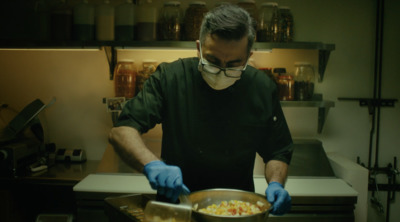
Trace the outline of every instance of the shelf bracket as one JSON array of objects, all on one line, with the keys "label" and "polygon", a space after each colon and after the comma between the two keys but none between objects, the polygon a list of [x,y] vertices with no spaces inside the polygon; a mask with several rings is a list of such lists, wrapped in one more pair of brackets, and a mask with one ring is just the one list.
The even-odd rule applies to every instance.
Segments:
[{"label": "shelf bracket", "polygon": [[322,100],[322,94],[314,94],[313,100],[307,101],[280,101],[282,107],[313,107],[318,108],[318,130],[317,128],[318,133],[321,133],[325,123],[326,117],[327,119],[328,112],[330,108],[335,106],[335,105],[334,101]]},{"label": "shelf bracket", "polygon": [[107,59],[109,66],[109,70],[110,80],[113,80],[114,70],[116,64],[117,58],[116,50],[114,46],[103,46]]},{"label": "shelf bracket", "polygon": [[318,133],[322,133],[322,130],[324,126],[325,122],[326,119],[328,114],[329,108],[330,107],[319,107],[318,110]]},{"label": "shelf bracket", "polygon": [[318,78],[318,82],[322,82],[324,77],[324,74],[326,69],[330,54],[331,51],[329,50],[319,50],[319,59]]}]

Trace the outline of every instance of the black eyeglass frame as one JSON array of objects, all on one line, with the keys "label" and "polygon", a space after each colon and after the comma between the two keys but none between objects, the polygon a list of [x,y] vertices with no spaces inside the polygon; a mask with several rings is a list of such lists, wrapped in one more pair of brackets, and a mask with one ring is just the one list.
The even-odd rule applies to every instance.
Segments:
[{"label": "black eyeglass frame", "polygon": [[[199,45],[200,51],[200,61],[199,66],[201,66],[202,70],[206,71],[208,73],[218,75],[222,70],[226,77],[233,78],[240,78],[243,73],[246,69],[248,64],[249,58],[249,56],[247,59],[243,69],[238,69],[238,67],[226,68],[221,67],[213,64],[204,59],[202,55],[201,43],[201,41]],[[218,70],[217,72],[210,72],[209,69],[203,67],[205,66],[209,66],[215,68],[219,69]],[[236,76],[237,75],[230,75],[225,71],[237,71],[241,73]],[[207,63],[204,62],[204,60],[208,62]]]}]

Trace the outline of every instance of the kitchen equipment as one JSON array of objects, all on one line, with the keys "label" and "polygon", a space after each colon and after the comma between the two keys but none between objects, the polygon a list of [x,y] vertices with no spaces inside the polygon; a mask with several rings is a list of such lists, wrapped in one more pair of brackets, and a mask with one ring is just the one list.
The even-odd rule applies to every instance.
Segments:
[{"label": "kitchen equipment", "polygon": [[24,171],[26,167],[36,162],[39,156],[40,144],[37,140],[31,139],[26,138],[0,146],[0,177],[17,177]]},{"label": "kitchen equipment", "polygon": [[[17,176],[20,170],[24,170],[25,167],[35,162],[39,154],[40,148],[40,142],[43,138],[43,132],[41,126],[40,121],[34,121],[37,116],[46,106],[41,100],[37,99],[28,105],[12,119],[0,134],[0,176]],[[29,138],[22,134],[29,126],[37,138]]]},{"label": "kitchen equipment", "polygon": [[[205,221],[210,222],[216,221],[221,222],[227,221],[244,222],[267,221],[269,215],[269,211],[271,204],[267,201],[265,196],[258,194],[246,191],[231,189],[210,189],[194,192],[189,195],[189,199],[192,203],[194,209],[192,213],[192,217],[194,221],[201,222]],[[214,204],[218,204],[222,201],[229,201],[232,200],[239,200],[252,203],[253,204],[257,204],[258,201],[265,205],[262,209],[262,213],[252,215],[240,216],[237,217],[227,216],[212,215],[204,213],[198,211],[198,209],[205,208],[210,205]]]},{"label": "kitchen equipment", "polygon": [[[318,140],[310,139],[294,139],[294,143],[293,147],[294,151],[288,173],[289,173],[285,187],[292,197],[292,206],[290,212],[282,216],[268,216],[268,222],[309,222],[313,221],[324,222],[355,222],[355,217],[354,210],[359,194],[355,189],[344,180],[335,176],[332,165],[336,167],[334,161],[326,155],[322,142]],[[155,195],[147,179],[143,174],[137,173],[133,173],[131,168],[120,161],[117,165],[118,172],[114,173],[101,173],[91,174],[74,186],[75,197],[77,202],[77,212],[78,221],[86,221],[107,222],[107,218],[104,214],[104,199],[111,196],[117,196],[136,193],[138,195],[146,196],[151,193],[154,201]],[[264,165],[260,157],[262,172],[260,175],[255,174],[254,178],[255,192],[265,198],[265,191],[267,184],[263,173]],[[134,219],[126,220],[119,220],[118,216],[109,215],[110,221],[116,222],[139,221]],[[121,214],[119,207],[113,209],[116,213]],[[196,203],[191,197],[195,192],[188,196],[192,203]],[[195,221],[196,213],[192,212],[192,221]],[[144,209],[145,204],[144,202],[142,209]],[[353,169],[348,169],[354,173]]]},{"label": "kitchen equipment", "polygon": [[76,162],[81,163],[86,161],[86,155],[85,150],[81,149],[58,149],[56,153],[56,161],[63,162]]},{"label": "kitchen equipment", "polygon": [[183,195],[179,196],[180,204],[174,204],[157,201],[151,200],[147,202],[146,206],[144,211],[145,221],[152,222],[164,221],[187,222],[191,221],[192,206],[187,196]]}]

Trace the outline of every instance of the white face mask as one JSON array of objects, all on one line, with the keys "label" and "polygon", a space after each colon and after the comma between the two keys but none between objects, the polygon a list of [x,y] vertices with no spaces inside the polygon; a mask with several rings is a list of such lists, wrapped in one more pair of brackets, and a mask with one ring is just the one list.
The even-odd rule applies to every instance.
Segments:
[{"label": "white face mask", "polygon": [[202,76],[203,78],[209,86],[215,90],[222,90],[227,88],[235,83],[240,78],[230,78],[225,76],[222,72],[218,74],[214,74],[208,73],[204,71],[201,71]]},{"label": "white face mask", "polygon": [[203,70],[202,69],[200,65],[199,66],[198,70],[200,71],[203,78],[209,86],[215,90],[222,90],[227,88],[232,85],[238,80],[241,78],[232,78],[225,76],[226,75],[222,72],[218,73],[220,74],[215,74],[209,73]]}]

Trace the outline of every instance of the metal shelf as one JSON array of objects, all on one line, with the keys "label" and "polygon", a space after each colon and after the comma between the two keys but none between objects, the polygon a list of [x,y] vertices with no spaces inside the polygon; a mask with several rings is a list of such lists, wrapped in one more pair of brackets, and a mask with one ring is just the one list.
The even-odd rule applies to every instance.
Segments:
[{"label": "metal shelf", "polygon": [[[195,49],[196,45],[195,41],[40,41],[18,40],[3,40],[0,44],[0,48],[43,48],[52,47],[50,48],[58,47],[79,48],[94,47],[109,46],[126,48],[137,47],[151,47],[180,48]],[[327,44],[320,42],[289,42],[285,43],[281,42],[255,42],[253,46],[254,50],[283,49],[308,49],[325,50],[332,51],[336,48],[334,44]]]},{"label": "metal shelf", "polygon": [[[115,49],[145,48],[168,49],[196,49],[196,45],[195,41],[44,41],[14,40],[5,40],[0,43],[0,48],[78,48],[80,49],[104,47],[108,57],[110,66],[110,77],[112,80],[112,72],[116,63]],[[252,48],[256,51],[262,51],[276,49],[300,49],[319,50],[319,56],[318,81],[322,82],[324,77],[325,71],[331,51],[335,50],[335,44],[327,44],[320,42],[289,42],[285,43],[277,42],[255,42]]]},{"label": "metal shelf", "polygon": [[318,133],[321,133],[329,110],[330,108],[335,106],[335,104],[333,101],[323,100],[314,100],[310,101],[281,101],[281,106],[284,107],[310,107],[310,108],[314,107],[318,108]]}]

